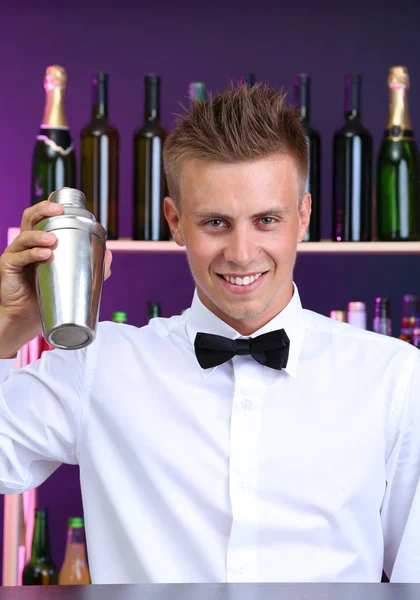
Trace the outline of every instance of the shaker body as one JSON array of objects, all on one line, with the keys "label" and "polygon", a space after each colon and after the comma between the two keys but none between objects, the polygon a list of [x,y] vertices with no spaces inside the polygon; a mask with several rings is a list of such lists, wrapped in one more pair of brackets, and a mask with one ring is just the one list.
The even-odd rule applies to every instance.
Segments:
[{"label": "shaker body", "polygon": [[57,191],[58,199],[75,196],[75,203],[71,205],[66,200],[64,214],[42,220],[34,228],[54,233],[57,239],[49,259],[35,264],[35,282],[44,336],[48,344],[58,349],[81,349],[95,340],[104,277],[106,241],[106,232],[90,213],[83,208],[83,199],[76,196],[82,192],[66,188]]}]

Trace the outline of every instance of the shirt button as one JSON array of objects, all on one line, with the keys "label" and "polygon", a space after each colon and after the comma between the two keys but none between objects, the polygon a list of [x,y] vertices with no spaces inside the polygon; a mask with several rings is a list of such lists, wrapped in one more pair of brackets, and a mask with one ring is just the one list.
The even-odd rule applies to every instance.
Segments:
[{"label": "shirt button", "polygon": [[248,571],[248,568],[246,564],[244,563],[240,563],[239,565],[238,563],[237,569],[239,573],[244,574]]},{"label": "shirt button", "polygon": [[252,410],[253,404],[253,402],[249,399],[243,399],[241,402],[241,407],[245,410]]}]

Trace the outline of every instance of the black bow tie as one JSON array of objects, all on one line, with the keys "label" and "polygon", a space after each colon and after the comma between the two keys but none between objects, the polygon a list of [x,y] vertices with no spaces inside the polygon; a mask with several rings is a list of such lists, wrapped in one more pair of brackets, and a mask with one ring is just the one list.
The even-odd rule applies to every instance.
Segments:
[{"label": "black bow tie", "polygon": [[238,339],[234,340],[217,335],[198,332],[194,343],[196,356],[201,367],[205,369],[217,366],[229,360],[235,355],[251,355],[256,361],[265,366],[278,370],[286,367],[289,353],[289,339],[284,329],[280,329],[253,338],[245,339]]}]

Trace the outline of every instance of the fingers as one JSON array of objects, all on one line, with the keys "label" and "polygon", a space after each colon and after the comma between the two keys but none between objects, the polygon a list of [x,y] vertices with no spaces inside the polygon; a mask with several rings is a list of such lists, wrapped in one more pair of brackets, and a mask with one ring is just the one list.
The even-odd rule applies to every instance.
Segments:
[{"label": "fingers", "polygon": [[17,252],[6,251],[0,259],[0,273],[4,273],[7,271],[13,271],[15,272],[20,271],[25,267],[33,263],[48,260],[52,254],[52,250],[45,248],[31,248],[23,251]]},{"label": "fingers", "polygon": [[63,205],[56,204],[48,199],[26,209],[23,213],[21,224],[21,232],[25,231],[32,230],[35,225],[44,218],[62,214],[64,209]]},{"label": "fingers", "polygon": [[32,230],[26,230],[19,234],[6,250],[6,252],[20,252],[31,248],[42,247],[51,247],[56,241],[56,235],[51,232],[47,232]]}]

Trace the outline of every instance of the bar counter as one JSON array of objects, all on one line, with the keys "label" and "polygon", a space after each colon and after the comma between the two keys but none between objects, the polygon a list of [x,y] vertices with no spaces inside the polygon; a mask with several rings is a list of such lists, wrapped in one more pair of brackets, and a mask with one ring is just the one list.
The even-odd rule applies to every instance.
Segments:
[{"label": "bar counter", "polygon": [[357,600],[420,600],[420,584],[380,584],[338,583],[334,584],[316,583],[279,584],[275,583],[231,583],[229,584],[155,584],[131,585],[51,586],[0,587],[0,600],[143,600]]}]

